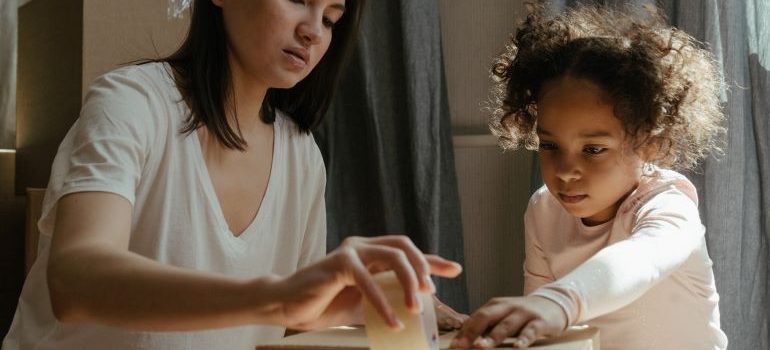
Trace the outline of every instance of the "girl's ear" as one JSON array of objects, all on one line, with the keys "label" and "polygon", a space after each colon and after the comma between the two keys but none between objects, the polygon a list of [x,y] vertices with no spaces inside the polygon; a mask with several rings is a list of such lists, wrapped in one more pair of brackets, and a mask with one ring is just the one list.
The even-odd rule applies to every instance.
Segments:
[{"label": "girl's ear", "polygon": [[655,137],[650,137],[640,149],[639,147],[639,154],[641,159],[645,162],[653,162],[658,159],[658,154],[660,150],[661,143],[659,138]]},{"label": "girl's ear", "polygon": [[211,0],[214,5],[221,8],[222,7],[225,0]]}]

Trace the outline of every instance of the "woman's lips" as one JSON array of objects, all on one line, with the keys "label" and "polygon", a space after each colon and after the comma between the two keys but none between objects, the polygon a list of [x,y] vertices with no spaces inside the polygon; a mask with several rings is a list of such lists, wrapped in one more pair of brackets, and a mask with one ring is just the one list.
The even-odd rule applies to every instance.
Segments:
[{"label": "woman's lips", "polygon": [[585,195],[571,195],[561,194],[560,192],[559,196],[562,202],[572,204],[577,203],[583,200],[589,196]]},{"label": "woman's lips", "polygon": [[304,57],[302,57],[296,53],[290,51],[284,50],[284,55],[288,58],[290,63],[294,68],[299,69],[303,69],[307,66],[307,62],[306,62]]}]

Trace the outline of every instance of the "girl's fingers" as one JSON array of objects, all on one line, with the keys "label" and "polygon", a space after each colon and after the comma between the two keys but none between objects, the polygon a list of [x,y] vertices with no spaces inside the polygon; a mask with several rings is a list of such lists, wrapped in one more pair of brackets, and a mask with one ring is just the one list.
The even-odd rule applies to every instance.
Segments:
[{"label": "girl's fingers", "polygon": [[373,279],[373,278],[362,262],[357,253],[354,249],[347,249],[345,255],[346,259],[343,263],[348,265],[353,277],[355,283],[363,296],[371,303],[374,308],[383,318],[390,327],[395,330],[399,330],[403,328],[403,324],[397,319],[393,310],[383,292]]},{"label": "girl's fingers", "polygon": [[510,314],[499,322],[489,333],[488,338],[492,339],[493,347],[501,343],[509,336],[518,334],[521,335],[520,331],[531,322],[531,314],[515,311]]},{"label": "girl's fingers", "polygon": [[514,345],[521,348],[530,346],[543,332],[545,328],[546,324],[544,320],[538,318],[530,321],[526,324],[514,341]]},{"label": "girl's fingers", "polygon": [[501,303],[499,304],[489,304],[481,308],[472,314],[468,320],[464,323],[462,328],[452,343],[452,347],[467,348],[493,324],[498,322],[513,311],[513,306],[509,304]]}]

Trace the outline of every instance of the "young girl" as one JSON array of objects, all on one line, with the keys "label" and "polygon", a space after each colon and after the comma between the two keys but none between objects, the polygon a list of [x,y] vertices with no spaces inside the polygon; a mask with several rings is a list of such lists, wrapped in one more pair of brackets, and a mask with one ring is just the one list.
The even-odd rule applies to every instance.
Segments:
[{"label": "young girl", "polygon": [[587,324],[600,328],[601,349],[725,349],[728,341],[720,328],[717,292],[699,213],[695,187],[683,176],[670,168],[690,169],[710,151],[718,149],[717,140],[723,115],[718,101],[719,77],[711,56],[688,35],[668,26],[656,15],[647,15],[645,20],[604,8],[580,7],[550,19],[542,7],[534,7],[492,70],[499,84],[493,91],[493,114],[491,126],[504,148],[537,148],[545,186],[532,195],[525,217],[525,297],[495,298],[472,314],[455,340],[455,347],[493,347],[512,335],[515,346],[527,346],[541,336],[557,334],[572,325]]},{"label": "young girl", "polygon": [[400,326],[370,274],[379,270],[395,270],[406,289],[406,303],[417,313],[416,291],[431,292],[430,272],[449,277],[459,273],[458,265],[420,252],[406,237],[351,238],[325,258],[324,162],[309,130],[324,116],[347,50],[356,34],[362,0],[195,0],[189,35],[178,52],[160,61],[120,68],[99,78],[89,90],[79,118],[61,144],[55,160],[43,208],[38,259],[27,277],[10,331],[1,349],[253,349],[257,344],[283,337],[285,327],[305,329],[353,322],[360,318],[360,300],[367,297],[393,328]]}]

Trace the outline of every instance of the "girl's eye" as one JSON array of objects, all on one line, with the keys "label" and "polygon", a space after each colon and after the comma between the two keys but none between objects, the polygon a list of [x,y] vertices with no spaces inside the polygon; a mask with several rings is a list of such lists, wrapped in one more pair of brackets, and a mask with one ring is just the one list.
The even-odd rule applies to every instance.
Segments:
[{"label": "girl's eye", "polygon": [[554,150],[556,149],[556,145],[552,143],[545,142],[541,142],[539,145],[539,150],[547,151]]},{"label": "girl's eye", "polygon": [[586,146],[583,151],[587,154],[592,155],[597,155],[602,153],[607,150],[605,149],[607,148],[592,146]]},{"label": "girl's eye", "polygon": [[289,0],[294,3],[303,4],[303,5],[305,4],[305,0]]}]

